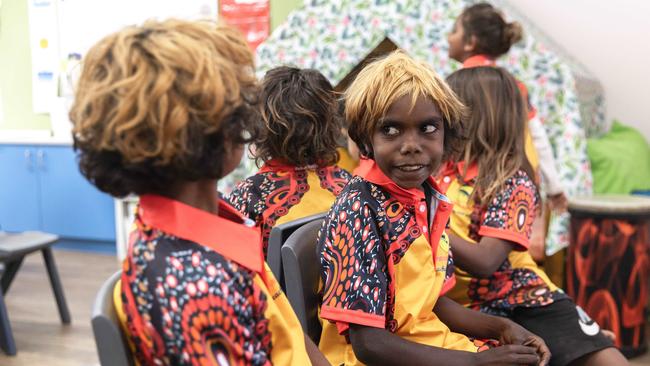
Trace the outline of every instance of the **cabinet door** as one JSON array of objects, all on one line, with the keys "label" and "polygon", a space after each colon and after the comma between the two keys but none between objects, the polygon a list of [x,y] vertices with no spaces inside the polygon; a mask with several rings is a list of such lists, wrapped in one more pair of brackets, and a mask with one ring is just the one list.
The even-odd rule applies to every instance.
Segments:
[{"label": "cabinet door", "polygon": [[35,151],[31,146],[11,145],[0,145],[0,230],[9,231],[40,230],[39,193],[35,161]]},{"label": "cabinet door", "polygon": [[115,228],[114,205],[113,199],[108,195],[99,191],[86,180],[80,173],[74,152],[70,146],[50,146],[37,148],[35,159],[39,171],[41,194],[41,206],[43,222],[43,230],[57,234],[63,237],[115,241]]}]

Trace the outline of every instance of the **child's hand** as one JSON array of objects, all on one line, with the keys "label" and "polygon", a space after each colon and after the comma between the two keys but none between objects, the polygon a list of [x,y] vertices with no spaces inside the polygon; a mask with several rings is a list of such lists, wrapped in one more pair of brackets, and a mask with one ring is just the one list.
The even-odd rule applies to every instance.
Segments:
[{"label": "child's hand", "polygon": [[507,320],[501,333],[499,341],[503,344],[522,345],[531,347],[535,349],[537,354],[539,357],[539,365],[547,365],[550,359],[551,355],[550,351],[542,339],[514,322]]},{"label": "child's hand", "polygon": [[494,348],[481,352],[475,354],[476,362],[473,364],[479,366],[514,365],[541,365],[540,358],[535,349],[536,348],[520,345],[506,345],[500,347]]},{"label": "child's hand", "polygon": [[565,212],[568,208],[568,200],[566,196],[563,192],[557,194],[548,196],[549,207],[550,207],[553,212],[560,213]]}]

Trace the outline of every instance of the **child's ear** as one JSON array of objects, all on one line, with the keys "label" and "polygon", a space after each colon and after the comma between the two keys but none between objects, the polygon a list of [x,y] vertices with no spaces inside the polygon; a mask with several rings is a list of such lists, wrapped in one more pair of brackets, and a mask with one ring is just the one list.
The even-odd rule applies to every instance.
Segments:
[{"label": "child's ear", "polygon": [[472,53],[475,51],[477,43],[477,39],[475,35],[472,35],[469,40],[468,42],[465,42],[463,48],[464,52],[468,53]]}]

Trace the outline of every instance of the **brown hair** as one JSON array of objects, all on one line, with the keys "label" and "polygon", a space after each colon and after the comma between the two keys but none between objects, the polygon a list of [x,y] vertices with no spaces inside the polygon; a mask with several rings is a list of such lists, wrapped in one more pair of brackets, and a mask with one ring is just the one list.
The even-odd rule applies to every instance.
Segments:
[{"label": "brown hair", "polygon": [[246,42],[236,30],[206,21],[198,22],[169,20],[161,22],[149,21],[141,26],[131,26],[104,38],[91,48],[83,61],[82,70],[70,116],[73,123],[74,147],[78,151],[80,171],[101,190],[117,196],[130,194],[159,193],[174,182],[221,178],[222,174],[222,158],[229,150],[229,144],[240,144],[247,141],[244,131],[248,131],[257,114],[256,98],[259,90],[253,73],[253,57]]},{"label": "brown hair", "polygon": [[311,69],[301,69],[293,67],[281,66],[268,71],[263,79],[261,96],[263,124],[254,143],[255,147],[254,153],[259,163],[278,158],[289,164],[296,166],[319,165],[332,165],[338,161],[337,149],[341,133],[341,118],[336,94],[330,82],[318,71]]},{"label": "brown hair", "polygon": [[527,120],[527,110],[515,79],[504,69],[493,67],[477,67],[458,70],[447,78],[448,83],[471,112],[463,123],[469,137],[460,158],[468,165],[478,163],[478,175],[473,196],[482,206],[489,203],[507,180],[519,170],[525,171],[531,179],[534,177],[532,169],[526,157],[524,149],[524,136]]},{"label": "brown hair", "polygon": [[464,31],[464,39],[465,43],[469,43],[473,35],[476,39],[475,54],[484,54],[496,58],[508,52],[512,45],[520,41],[523,36],[523,31],[521,25],[517,22],[506,22],[503,17],[502,13],[488,3],[478,3],[467,8],[463,11],[460,17]]},{"label": "brown hair", "polygon": [[445,121],[445,130],[444,141],[445,159],[462,147],[462,130],[460,122],[466,109],[442,78],[436,74],[430,66],[423,62],[416,61],[403,52],[398,50],[369,64],[361,71],[345,93],[345,119],[349,125],[348,133],[351,138],[358,146],[361,153],[366,156],[373,158],[371,139],[381,120],[385,115],[392,104],[405,95],[412,94],[412,108],[420,96],[424,96],[434,102],[440,111]]}]

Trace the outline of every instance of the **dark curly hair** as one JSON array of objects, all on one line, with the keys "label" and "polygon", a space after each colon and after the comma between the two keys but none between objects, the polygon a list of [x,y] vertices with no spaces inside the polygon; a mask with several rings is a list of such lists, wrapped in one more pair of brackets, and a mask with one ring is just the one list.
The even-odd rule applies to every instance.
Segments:
[{"label": "dark curly hair", "polygon": [[73,126],[74,147],[78,154],[80,170],[85,177],[101,190],[119,198],[129,194],[162,193],[176,182],[220,178],[224,175],[223,158],[236,146],[249,141],[253,133],[252,124],[259,119],[257,98],[259,90],[253,71],[253,56],[247,44],[238,31],[206,21],[198,22],[169,20],[161,22],[150,21],[141,26],[128,27],[103,39],[91,48],[83,62],[81,74],[70,116]]},{"label": "dark curly hair", "polygon": [[523,36],[523,31],[521,25],[517,22],[506,22],[501,12],[490,4],[486,3],[479,3],[466,8],[462,13],[460,17],[464,31],[464,41],[468,43],[473,35],[476,39],[475,54],[484,54],[496,58],[508,52],[512,45],[520,41]]},{"label": "dark curly hair", "polygon": [[257,133],[258,137],[254,142],[255,148],[254,154],[259,164],[274,159],[279,159],[288,164],[295,166],[320,165],[332,165],[338,161],[337,149],[340,140],[342,119],[337,95],[329,81],[318,71],[311,69],[301,69],[293,67],[281,66],[268,71],[262,81],[262,93],[261,91],[263,125]]}]

